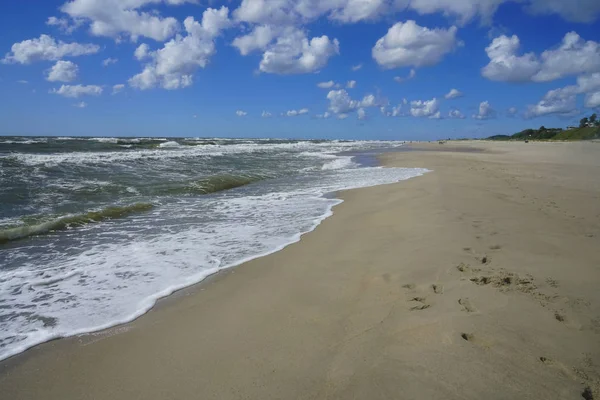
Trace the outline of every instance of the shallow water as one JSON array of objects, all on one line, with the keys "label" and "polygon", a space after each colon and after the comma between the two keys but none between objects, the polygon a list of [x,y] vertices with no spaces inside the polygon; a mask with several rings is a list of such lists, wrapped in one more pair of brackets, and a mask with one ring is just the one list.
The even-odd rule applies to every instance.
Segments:
[{"label": "shallow water", "polygon": [[0,138],[0,360],[46,340],[102,329],[132,320],[152,307],[157,299],[181,288],[198,282],[214,272],[281,249],[318,225],[340,201],[326,194],[340,190],[395,182],[422,174],[426,170],[374,167],[373,151],[400,147],[400,142],[376,142],[135,138],[6,138]]}]

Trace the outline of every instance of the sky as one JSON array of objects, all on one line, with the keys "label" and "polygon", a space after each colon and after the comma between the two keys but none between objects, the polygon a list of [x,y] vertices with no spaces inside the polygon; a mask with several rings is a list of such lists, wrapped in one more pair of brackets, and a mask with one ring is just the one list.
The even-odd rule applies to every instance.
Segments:
[{"label": "sky", "polygon": [[512,134],[527,128],[576,126],[581,118],[600,111],[600,0],[143,0],[31,0],[0,3],[0,135],[242,137],[427,140]]}]

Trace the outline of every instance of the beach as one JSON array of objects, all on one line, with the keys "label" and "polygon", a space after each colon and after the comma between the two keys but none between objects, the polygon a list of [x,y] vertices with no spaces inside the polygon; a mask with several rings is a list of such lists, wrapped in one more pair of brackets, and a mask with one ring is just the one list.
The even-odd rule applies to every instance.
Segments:
[{"label": "beach", "polygon": [[317,228],[283,250],[229,269],[161,301],[154,309],[133,322],[98,333],[57,340],[36,347],[0,363],[0,394],[7,399],[478,399],[599,399],[600,393],[600,143],[500,143],[467,141],[411,145],[413,150],[382,154],[381,163],[390,167],[428,168],[431,172],[402,182],[342,192],[338,196],[344,200]]}]

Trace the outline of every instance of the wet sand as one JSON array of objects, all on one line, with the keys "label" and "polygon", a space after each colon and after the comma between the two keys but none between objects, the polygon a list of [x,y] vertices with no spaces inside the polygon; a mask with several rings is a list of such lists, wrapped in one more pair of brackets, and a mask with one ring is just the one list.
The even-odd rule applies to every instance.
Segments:
[{"label": "wet sand", "polygon": [[600,399],[600,143],[503,143],[463,142],[412,146],[418,151],[383,154],[382,161],[387,166],[424,167],[434,171],[423,176],[395,184],[341,193],[345,202],[334,209],[334,216],[287,249],[220,274],[169,299],[135,322],[103,333],[60,340],[42,345],[0,364],[0,392],[5,399],[417,399]]}]

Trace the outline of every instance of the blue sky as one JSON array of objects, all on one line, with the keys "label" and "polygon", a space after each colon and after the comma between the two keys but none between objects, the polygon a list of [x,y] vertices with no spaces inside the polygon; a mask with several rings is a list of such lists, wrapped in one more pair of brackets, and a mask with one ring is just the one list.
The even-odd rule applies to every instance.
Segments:
[{"label": "blue sky", "polygon": [[52,0],[31,2],[3,2],[0,6],[0,57],[1,135],[183,136],[268,137],[428,140],[443,137],[481,137],[541,126],[565,127],[600,109],[600,3],[596,0],[318,0],[251,0],[235,1],[153,0]]}]

